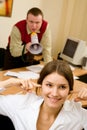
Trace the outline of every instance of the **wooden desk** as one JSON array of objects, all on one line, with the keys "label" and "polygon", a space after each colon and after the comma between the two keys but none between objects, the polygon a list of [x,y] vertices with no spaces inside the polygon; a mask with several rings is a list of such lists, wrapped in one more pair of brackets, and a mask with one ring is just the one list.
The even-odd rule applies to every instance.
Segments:
[{"label": "wooden desk", "polygon": [[[77,91],[81,90],[82,87],[87,87],[87,84],[78,80],[74,80],[74,90]],[[74,75],[77,76],[78,76],[82,75],[87,74],[87,70],[85,70],[81,68],[76,68],[73,72]],[[87,109],[87,101],[82,101],[83,108],[84,107],[86,107]],[[76,94],[72,94],[71,99],[73,99],[74,98]]]},{"label": "wooden desk", "polygon": [[[24,91],[19,87],[14,86],[10,87],[6,88],[7,89],[1,92],[0,93],[1,94],[5,95],[10,94],[14,94],[19,93]],[[22,71],[26,71],[28,70],[24,67],[20,68],[7,70],[1,71],[0,72],[0,81],[1,81],[5,80],[13,77],[10,76],[4,76],[4,74],[8,71],[17,72]]]},{"label": "wooden desk", "polygon": [[[24,94],[25,92],[24,93],[23,90],[21,88],[13,86],[14,87],[10,87],[5,90],[6,91],[4,91],[0,93],[4,95],[10,94],[14,94],[23,92]],[[87,87],[87,84],[77,80],[74,80],[74,89],[75,91],[79,91],[82,87]],[[76,77],[77,76],[87,73],[87,70],[83,70],[83,69],[78,68],[74,70],[73,73]],[[8,70],[4,70],[6,71],[0,71],[0,80],[5,80],[9,78],[11,77],[9,76],[4,76],[4,72],[5,74]],[[17,71],[26,71],[28,70],[24,67],[21,68],[13,69],[11,69],[9,71],[19,72]],[[69,97],[70,100],[74,98],[76,96],[76,92],[75,94],[71,94]],[[82,101],[82,103],[83,107],[87,107],[87,101]]]},{"label": "wooden desk", "polygon": [[82,75],[87,74],[87,70],[80,68],[76,68],[73,72],[73,73],[75,76],[79,76]]}]

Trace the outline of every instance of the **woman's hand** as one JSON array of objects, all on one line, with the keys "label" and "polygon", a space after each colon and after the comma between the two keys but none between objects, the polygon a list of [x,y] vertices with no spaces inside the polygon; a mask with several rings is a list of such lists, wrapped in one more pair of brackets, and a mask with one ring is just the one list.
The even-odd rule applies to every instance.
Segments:
[{"label": "woman's hand", "polygon": [[36,83],[30,79],[22,79],[14,78],[10,78],[6,80],[0,82],[0,86],[3,87],[10,87],[15,86],[20,87],[24,90],[29,91],[31,91],[35,88],[40,87],[42,86]]},{"label": "woman's hand", "polygon": [[23,86],[27,85],[26,81],[21,79],[13,78],[9,78],[9,79],[2,81],[0,81],[0,87],[6,87],[19,86]]},{"label": "woman's hand", "polygon": [[31,80],[33,79],[27,79],[29,80],[22,81],[22,86],[20,87],[27,91],[31,92],[33,90],[37,88],[40,88],[42,86],[38,84],[33,81]]},{"label": "woman's hand", "polygon": [[77,102],[83,100],[87,100],[87,88],[83,87],[85,88],[83,88],[78,92],[77,97],[73,100]]}]

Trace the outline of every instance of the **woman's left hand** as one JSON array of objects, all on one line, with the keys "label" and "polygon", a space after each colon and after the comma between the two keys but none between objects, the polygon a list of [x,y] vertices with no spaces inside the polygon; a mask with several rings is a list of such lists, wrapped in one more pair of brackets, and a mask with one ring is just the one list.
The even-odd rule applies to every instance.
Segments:
[{"label": "woman's left hand", "polygon": [[73,100],[77,102],[83,100],[87,100],[87,88],[83,87],[85,88],[83,88],[78,92],[77,97]]}]

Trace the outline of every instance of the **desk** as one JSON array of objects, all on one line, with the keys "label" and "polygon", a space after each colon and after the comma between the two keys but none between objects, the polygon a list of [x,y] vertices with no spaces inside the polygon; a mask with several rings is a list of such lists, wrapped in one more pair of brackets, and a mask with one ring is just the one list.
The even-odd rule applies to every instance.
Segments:
[{"label": "desk", "polygon": [[[4,91],[0,93],[4,95],[11,94],[21,93],[21,92],[25,93],[26,92],[22,92],[24,91],[20,88],[13,86],[14,87],[10,87],[5,90],[6,91]],[[79,91],[82,87],[87,87],[87,84],[77,80],[74,80],[74,89],[75,91]],[[84,70],[80,68],[78,68],[74,70],[73,73],[75,76],[80,76],[78,75],[86,74],[87,72],[87,70]],[[11,77],[9,76],[4,76],[4,72],[5,73],[9,70],[3,70],[5,71],[0,71],[0,80],[5,80],[9,78]],[[9,71],[19,72],[20,71],[27,71],[26,67],[21,67],[23,68],[11,69]],[[70,100],[74,98],[76,96],[76,92],[74,95],[74,93],[70,95],[69,98]],[[82,101],[82,103],[83,107],[87,107],[87,101]],[[39,92],[37,93],[40,93],[40,89]]]},{"label": "desk", "polygon": [[[74,90],[78,91],[83,87],[87,87],[87,84],[78,80],[74,80]],[[73,72],[73,73],[75,76],[79,76],[82,75],[87,74],[87,70],[85,70],[81,68],[76,68]],[[84,107],[86,107],[87,109],[87,101],[82,101],[83,108]],[[72,100],[75,96],[75,94],[72,94],[71,98]]]}]

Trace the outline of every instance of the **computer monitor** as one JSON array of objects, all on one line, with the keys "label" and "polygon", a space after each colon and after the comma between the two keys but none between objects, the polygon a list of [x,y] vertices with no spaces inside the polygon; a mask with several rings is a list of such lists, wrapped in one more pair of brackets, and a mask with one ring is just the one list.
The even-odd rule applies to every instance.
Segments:
[{"label": "computer monitor", "polygon": [[60,57],[65,60],[74,65],[82,65],[82,58],[85,56],[87,56],[87,48],[86,41],[81,40],[79,39],[71,38],[67,38],[64,46],[60,54]]}]

